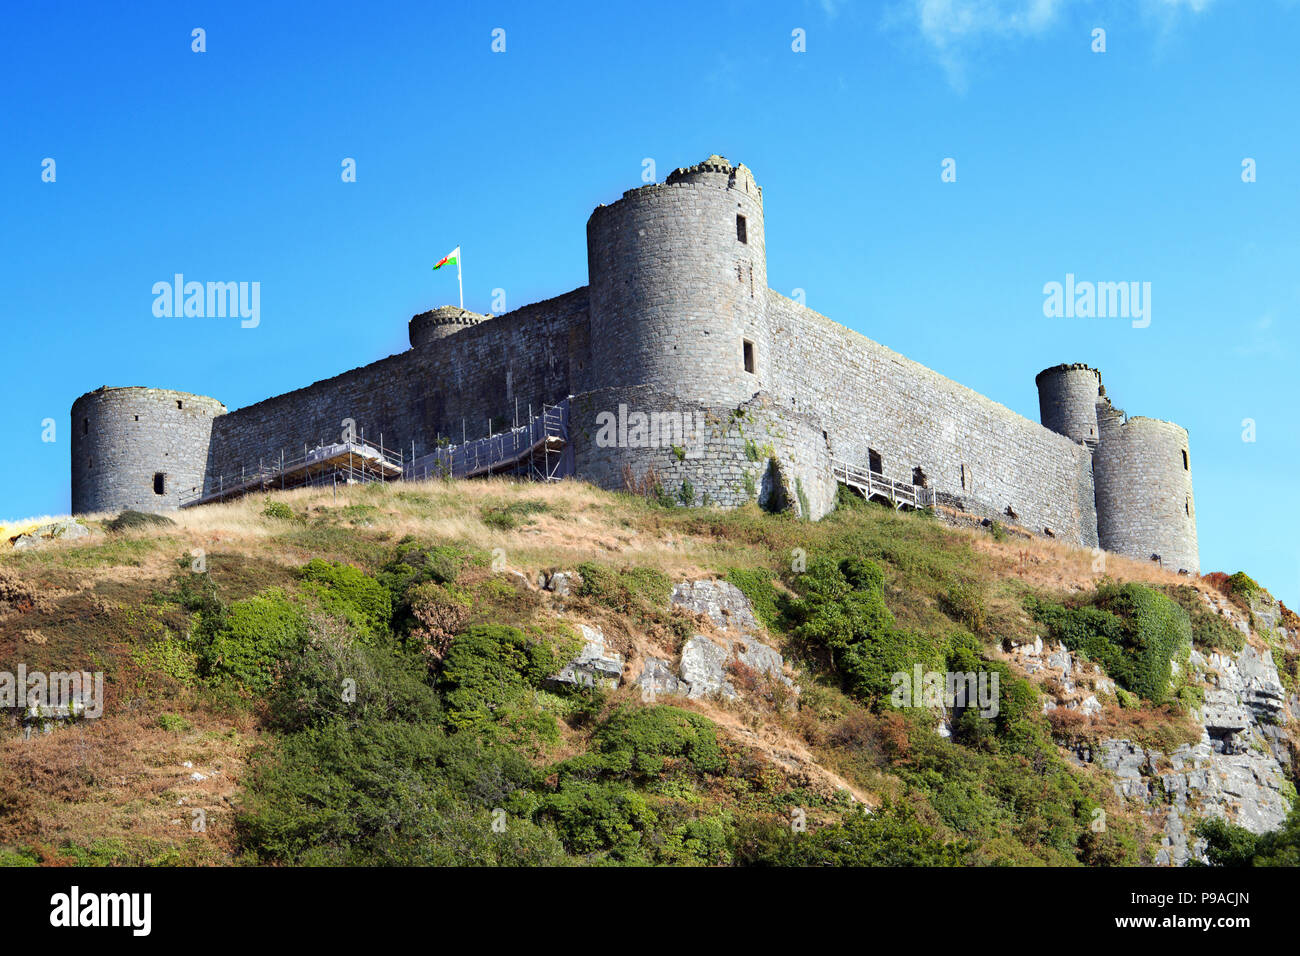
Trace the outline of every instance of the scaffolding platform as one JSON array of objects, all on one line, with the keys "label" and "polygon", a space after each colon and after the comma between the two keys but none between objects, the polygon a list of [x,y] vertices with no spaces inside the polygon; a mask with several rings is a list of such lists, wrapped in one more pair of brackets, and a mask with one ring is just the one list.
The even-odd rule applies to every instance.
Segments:
[{"label": "scaffolding platform", "polygon": [[206,480],[204,488],[181,494],[179,503],[182,508],[232,499],[250,493],[310,486],[368,483],[401,478],[404,472],[402,456],[391,449],[358,438],[351,441],[323,444],[294,459],[279,459],[268,466],[261,462],[256,467]]}]

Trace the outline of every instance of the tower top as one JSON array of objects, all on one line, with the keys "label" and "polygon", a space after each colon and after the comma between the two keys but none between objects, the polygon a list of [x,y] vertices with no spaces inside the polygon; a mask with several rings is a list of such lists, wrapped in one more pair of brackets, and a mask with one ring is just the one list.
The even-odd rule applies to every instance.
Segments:
[{"label": "tower top", "polygon": [[711,154],[706,160],[691,166],[677,168],[666,177],[665,184],[716,181],[723,185],[736,188],[761,199],[761,190],[757,185],[752,173],[744,164],[733,164],[719,154]]}]

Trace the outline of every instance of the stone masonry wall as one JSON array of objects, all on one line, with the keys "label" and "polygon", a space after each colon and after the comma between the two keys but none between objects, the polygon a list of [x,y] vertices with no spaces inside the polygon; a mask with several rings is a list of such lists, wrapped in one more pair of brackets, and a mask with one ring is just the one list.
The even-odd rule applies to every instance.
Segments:
[{"label": "stone masonry wall", "polygon": [[209,488],[215,487],[216,477],[277,460],[283,449],[286,459],[301,456],[303,447],[340,439],[344,420],[352,418],[360,435],[411,455],[413,440],[417,456],[429,452],[439,434],[459,443],[463,431],[469,439],[486,436],[491,418],[494,432],[512,426],[517,399],[520,421],[525,420],[530,403],[536,412],[543,402],[553,403],[582,387],[591,370],[586,287],[525,307],[374,363],[231,412],[216,421],[208,469]]},{"label": "stone masonry wall", "polygon": [[[648,386],[597,390],[577,396],[571,406],[571,433],[575,446],[578,477],[605,488],[624,489],[626,473],[638,484],[653,475],[667,494],[678,497],[687,481],[692,493],[691,503],[735,507],[757,499],[766,504],[779,483],[795,512],[819,519],[833,508],[836,490],[821,429],[807,417],[781,409],[764,394],[736,407],[709,406],[687,401]],[[620,415],[620,404],[626,408],[625,420],[635,413],[682,414],[692,423],[705,422],[701,431],[680,441],[655,439],[655,447],[600,446],[600,414]]]},{"label": "stone masonry wall", "polygon": [[792,412],[807,412],[823,424],[833,456],[866,467],[871,449],[881,454],[883,475],[909,483],[918,465],[930,486],[948,497],[970,500],[1003,515],[1009,506],[1017,522],[1037,534],[1049,528],[1056,537],[1087,546],[1097,546],[1097,517],[1093,494],[1091,459],[1088,449],[929,369],[772,291],[769,306],[776,401]]},{"label": "stone masonry wall", "polygon": [[1157,554],[1166,570],[1200,573],[1192,486],[1187,431],[1172,423],[1143,417],[1124,418],[1104,400],[1098,404],[1100,439],[1094,460],[1101,546],[1107,550],[1146,561]]},{"label": "stone masonry wall", "polygon": [[[78,398],[71,410],[72,440],[71,444],[72,510],[76,514],[129,508],[152,512],[178,508],[181,495],[201,486],[214,422],[227,411],[216,399],[178,391],[140,387],[101,388]],[[155,493],[156,473],[162,473],[162,495]]]}]

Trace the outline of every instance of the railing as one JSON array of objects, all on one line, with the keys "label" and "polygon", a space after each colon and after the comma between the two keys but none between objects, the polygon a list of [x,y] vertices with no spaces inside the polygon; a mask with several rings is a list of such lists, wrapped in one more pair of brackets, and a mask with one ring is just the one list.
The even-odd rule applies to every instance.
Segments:
[{"label": "railing", "polygon": [[401,454],[391,449],[359,437],[347,441],[321,445],[313,449],[305,449],[301,456],[287,459],[282,456],[268,463],[260,459],[256,467],[247,466],[238,471],[207,478],[203,487],[179,494],[180,507],[237,497],[251,492],[336,483],[354,484],[388,480],[403,475],[403,460]]},{"label": "railing", "polygon": [[886,477],[882,474],[832,458],[832,469],[835,480],[858,490],[868,499],[875,497],[887,499],[896,509],[905,505],[918,509],[935,506],[935,493],[933,489],[897,481]]},{"label": "railing", "polygon": [[572,450],[569,441],[569,402],[567,398],[556,405],[543,405],[541,414],[531,417],[528,423],[506,432],[454,445],[441,447],[426,455],[411,459],[402,476],[407,480],[431,478],[466,478],[526,469],[533,478],[554,479],[571,474]]}]

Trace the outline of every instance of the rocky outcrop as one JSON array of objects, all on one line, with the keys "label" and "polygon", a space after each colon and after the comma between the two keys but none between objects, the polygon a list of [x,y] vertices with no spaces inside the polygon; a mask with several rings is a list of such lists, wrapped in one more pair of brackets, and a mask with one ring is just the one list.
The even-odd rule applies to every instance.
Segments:
[{"label": "rocky outcrop", "polygon": [[1202,738],[1195,744],[1183,744],[1167,755],[1125,739],[1104,739],[1095,753],[1085,746],[1074,751],[1081,762],[1095,762],[1115,775],[1115,793],[1138,804],[1162,825],[1161,845],[1156,855],[1157,864],[1181,866],[1192,858],[1204,860],[1204,842],[1191,835],[1198,820],[1216,816],[1259,834],[1276,829],[1285,821],[1289,810],[1287,775],[1277,750],[1287,748],[1286,736],[1278,731],[1293,718],[1271,656],[1248,645],[1234,658],[1214,652],[1208,659],[1192,650],[1189,661],[1193,676],[1206,684],[1204,704],[1194,713],[1202,725]]},{"label": "rocky outcrop", "polygon": [[793,682],[784,674],[784,662],[781,654],[757,636],[760,627],[749,601],[740,590],[728,582],[719,579],[680,583],[673,588],[672,605],[702,616],[719,633],[714,635],[699,633],[693,635],[684,643],[676,665],[664,658],[648,657],[636,682],[646,691],[655,694],[678,694],[691,698],[716,696],[732,699],[738,696],[734,673],[739,665],[794,689]]},{"label": "rocky outcrop", "polygon": [[12,539],[13,550],[24,550],[37,547],[55,540],[73,540],[90,536],[91,532],[87,527],[70,518],[38,526]]},{"label": "rocky outcrop", "polygon": [[729,582],[720,580],[699,580],[701,581],[679,583],[673,589],[671,597],[672,605],[694,613],[703,614],[718,630],[754,634],[760,629],[748,599],[738,588]]},{"label": "rocky outcrop", "polygon": [[599,629],[582,624],[580,628],[584,639],[584,647],[577,657],[551,678],[554,682],[589,687],[596,686],[617,687],[621,681],[624,664],[623,656],[607,647],[603,632]]}]

